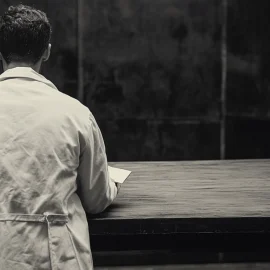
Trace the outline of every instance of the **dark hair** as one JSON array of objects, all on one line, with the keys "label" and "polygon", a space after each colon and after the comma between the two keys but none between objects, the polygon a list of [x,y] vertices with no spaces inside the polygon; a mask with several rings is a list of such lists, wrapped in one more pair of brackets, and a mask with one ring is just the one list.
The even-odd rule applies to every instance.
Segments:
[{"label": "dark hair", "polygon": [[10,6],[3,16],[0,17],[0,51],[3,57],[8,64],[15,61],[18,62],[25,62],[35,64],[42,56],[49,44],[51,36],[51,26],[45,13],[32,7],[21,5],[16,6]]}]

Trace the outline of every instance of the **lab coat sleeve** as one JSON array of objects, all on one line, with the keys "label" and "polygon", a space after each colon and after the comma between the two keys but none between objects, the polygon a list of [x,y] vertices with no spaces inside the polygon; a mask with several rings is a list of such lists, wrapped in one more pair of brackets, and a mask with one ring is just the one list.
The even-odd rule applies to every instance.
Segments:
[{"label": "lab coat sleeve", "polygon": [[111,179],[109,175],[108,166],[106,152],[104,141],[100,130],[93,116],[89,116],[88,130],[86,136],[84,136],[84,146],[80,158],[80,163],[78,169],[78,183],[78,194],[81,200],[83,206],[86,212],[92,214],[96,214],[101,212],[107,208],[111,204],[115,198],[117,194],[117,188],[115,184]]}]

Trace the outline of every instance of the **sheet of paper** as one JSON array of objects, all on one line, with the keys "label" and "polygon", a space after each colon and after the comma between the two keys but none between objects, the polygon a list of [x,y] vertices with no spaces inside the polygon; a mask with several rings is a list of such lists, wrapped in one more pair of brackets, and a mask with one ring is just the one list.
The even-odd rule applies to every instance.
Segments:
[{"label": "sheet of paper", "polygon": [[108,165],[109,174],[112,180],[117,183],[122,183],[120,184],[124,183],[124,182],[128,177],[130,175],[131,171],[126,170],[122,169],[109,166]]}]

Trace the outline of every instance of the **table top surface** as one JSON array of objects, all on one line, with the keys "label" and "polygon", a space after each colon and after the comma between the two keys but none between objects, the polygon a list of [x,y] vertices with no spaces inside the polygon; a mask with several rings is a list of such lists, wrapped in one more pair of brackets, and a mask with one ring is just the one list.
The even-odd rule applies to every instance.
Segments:
[{"label": "table top surface", "polygon": [[234,160],[212,161],[190,161],[168,162],[136,162],[110,163],[110,166],[131,170],[131,174],[122,186],[118,196],[108,210],[101,214],[98,218],[114,219],[136,219],[159,218],[196,218],[207,217],[211,218],[220,217],[270,217],[270,159],[268,160]]},{"label": "table top surface", "polygon": [[[223,226],[223,230],[228,230],[228,225],[233,232],[247,225],[246,230],[254,229],[254,219],[258,220],[257,228],[261,230],[269,227],[270,217],[270,160],[236,160],[202,161],[156,162],[125,162],[109,163],[110,166],[131,170],[131,174],[122,186],[118,196],[110,207],[99,215],[90,216],[92,233],[121,231],[130,228],[130,233],[140,230],[152,232],[155,228],[159,230],[163,222],[163,230],[174,232],[178,231],[205,230],[213,231],[218,230]],[[149,227],[142,228],[142,224]],[[218,223],[221,218],[223,223]],[[249,219],[248,223],[245,218]]]}]

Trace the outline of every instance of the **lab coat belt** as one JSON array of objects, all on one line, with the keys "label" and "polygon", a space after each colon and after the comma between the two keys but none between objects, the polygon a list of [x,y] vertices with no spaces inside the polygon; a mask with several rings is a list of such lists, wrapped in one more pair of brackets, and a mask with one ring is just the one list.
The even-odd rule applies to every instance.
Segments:
[{"label": "lab coat belt", "polygon": [[51,214],[47,212],[43,213],[45,214],[29,214],[7,213],[1,213],[0,216],[0,222],[10,221],[21,222],[47,223],[48,229],[48,234],[49,250],[50,256],[51,270],[57,270],[59,269],[57,265],[58,265],[57,260],[55,254],[55,250],[57,249],[57,245],[53,242],[57,239],[57,228],[60,226],[66,225],[68,221],[68,215],[64,214]]},{"label": "lab coat belt", "polygon": [[68,222],[68,215],[66,214],[51,214],[47,212],[43,213],[45,214],[29,214],[9,213],[1,213],[0,216],[0,222],[3,221],[10,221],[27,222],[52,223],[52,224],[59,223],[64,223],[64,224]]}]

